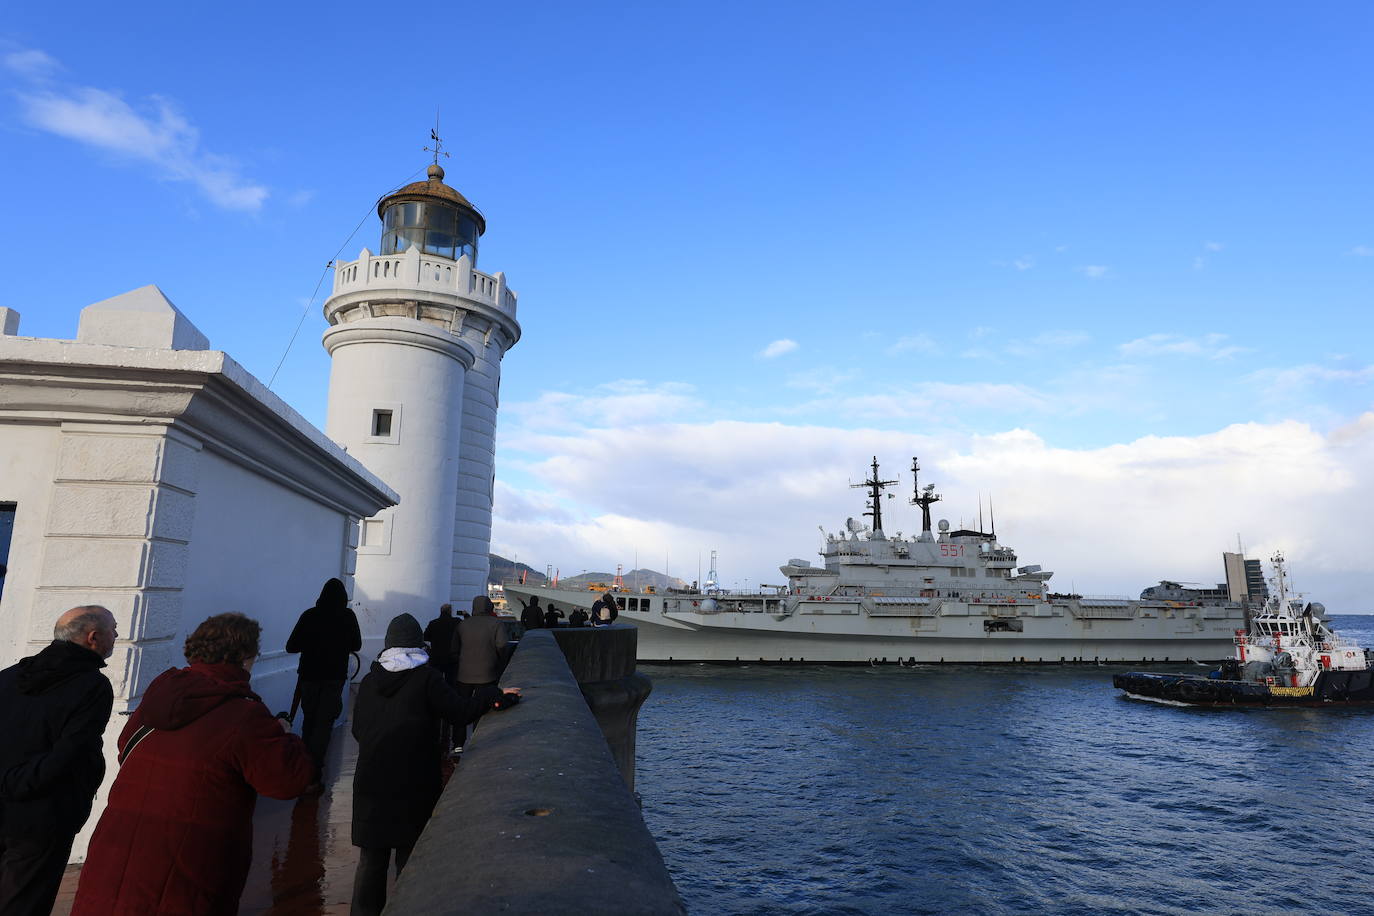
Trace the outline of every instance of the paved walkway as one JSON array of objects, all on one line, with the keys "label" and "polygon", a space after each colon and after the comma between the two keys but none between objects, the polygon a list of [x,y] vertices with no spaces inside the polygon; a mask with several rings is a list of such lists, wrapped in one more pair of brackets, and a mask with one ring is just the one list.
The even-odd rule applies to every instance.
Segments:
[{"label": "paved walkway", "polygon": [[[334,733],[325,772],[331,776],[325,793],[319,797],[287,801],[259,798],[254,819],[253,861],[240,906],[240,916],[267,914],[275,916],[319,916],[349,913],[357,851],[350,842],[353,777],[357,748],[345,721],[340,722]],[[76,888],[80,866],[69,866],[53,915],[68,916]]]}]

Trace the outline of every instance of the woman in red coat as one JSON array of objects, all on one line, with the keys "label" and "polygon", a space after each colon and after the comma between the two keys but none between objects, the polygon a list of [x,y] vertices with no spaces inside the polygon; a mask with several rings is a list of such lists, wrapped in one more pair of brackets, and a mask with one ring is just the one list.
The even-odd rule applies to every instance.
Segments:
[{"label": "woman in red coat", "polygon": [[301,794],[313,779],[313,765],[301,739],[287,731],[249,687],[249,671],[258,653],[260,625],[242,614],[222,614],[205,620],[184,643],[188,668],[167,670],[151,683],[118,740],[121,767],[91,841],[72,911],[73,916],[151,916],[155,914],[235,915],[251,861],[252,817],[258,793],[285,800]]}]

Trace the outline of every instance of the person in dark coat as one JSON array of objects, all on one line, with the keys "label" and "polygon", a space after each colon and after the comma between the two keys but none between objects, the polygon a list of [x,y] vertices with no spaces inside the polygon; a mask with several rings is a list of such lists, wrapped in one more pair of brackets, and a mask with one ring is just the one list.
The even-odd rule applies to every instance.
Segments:
[{"label": "person in dark coat", "polygon": [[360,848],[351,911],[355,916],[379,914],[385,905],[387,874],[393,854],[397,873],[401,872],[441,793],[442,777],[436,746],[441,719],[461,729],[489,709],[511,706],[519,700],[519,689],[483,688],[464,698],[446,684],[438,670],[429,664],[418,622],[409,614],[400,614],[389,623],[384,648],[361,683],[354,708],[352,732],[358,743],[353,792],[352,844]]},{"label": "person in dark coat", "polygon": [[[477,688],[494,686],[500,678],[511,653],[510,633],[505,623],[496,616],[493,602],[484,595],[473,597],[471,615],[460,623],[454,634],[452,652],[457,661],[457,691],[464,696],[472,696]],[[455,744],[461,747],[466,737],[466,725],[456,729]]]},{"label": "person in dark coat", "polygon": [[225,613],[204,620],[184,643],[187,668],[168,670],[153,680],[118,740],[121,766],[89,847],[71,914],[75,916],[146,916],[195,913],[199,916],[235,915],[251,861],[252,819],[258,794],[285,800],[302,794],[313,779],[313,764],[302,740],[288,731],[286,721],[274,717],[250,687],[250,670],[259,650],[260,624],[241,614]]},{"label": "person in dark coat", "polygon": [[81,606],[63,613],[54,627],[54,641],[39,652],[0,672],[0,811],[0,914],[7,916],[47,916],[53,907],[74,837],[88,819],[95,794],[105,774],[102,740],[112,709],[113,694],[110,682],[101,672],[119,634],[112,613],[100,606]]},{"label": "person in dark coat", "polygon": [[440,608],[440,615],[429,622],[423,633],[424,641],[428,644],[429,662],[444,675],[446,682],[453,686],[456,682],[456,659],[452,653],[453,633],[461,620],[454,617],[451,604],[444,603]]},{"label": "person in dark coat", "polygon": [[544,617],[544,628],[554,629],[560,626],[559,620],[564,617],[563,612],[559,610],[551,603],[545,612]]},{"label": "person in dark coat", "polygon": [[523,608],[521,615],[521,623],[526,631],[543,627],[543,609],[539,606],[538,596],[532,596],[529,603]]},{"label": "person in dark coat", "polygon": [[569,615],[568,620],[569,627],[580,627],[585,626],[589,618],[586,611],[579,607],[575,607]]},{"label": "person in dark coat", "polygon": [[362,640],[356,615],[348,605],[348,595],[341,580],[332,577],[324,585],[315,605],[302,613],[286,643],[286,652],[302,655],[298,667],[298,686],[302,716],[301,735],[315,764],[316,776],[312,791],[322,790],[325,759],[335,721],[343,710],[343,691],[348,678],[348,662],[350,654],[361,650]]}]

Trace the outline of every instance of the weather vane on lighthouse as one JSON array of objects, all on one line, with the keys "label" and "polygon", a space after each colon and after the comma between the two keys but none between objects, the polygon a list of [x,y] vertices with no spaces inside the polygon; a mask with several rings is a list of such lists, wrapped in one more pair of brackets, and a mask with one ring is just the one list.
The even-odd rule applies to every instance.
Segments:
[{"label": "weather vane on lighthouse", "polygon": [[433,166],[439,166],[439,157],[451,158],[450,154],[442,151],[442,141],[438,133],[439,125],[439,112],[436,107],[436,122],[434,127],[431,131],[431,138],[434,143],[432,150],[429,146],[423,147],[424,151],[433,153]]}]

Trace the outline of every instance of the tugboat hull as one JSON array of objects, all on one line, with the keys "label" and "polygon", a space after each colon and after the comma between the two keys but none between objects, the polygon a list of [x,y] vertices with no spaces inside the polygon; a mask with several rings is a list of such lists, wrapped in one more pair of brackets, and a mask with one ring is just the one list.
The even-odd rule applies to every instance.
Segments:
[{"label": "tugboat hull", "polygon": [[1296,687],[1200,677],[1188,675],[1133,672],[1115,675],[1112,684],[1133,698],[1196,706],[1224,707],[1245,706],[1283,706],[1374,705],[1374,670],[1322,671],[1311,686]]}]

